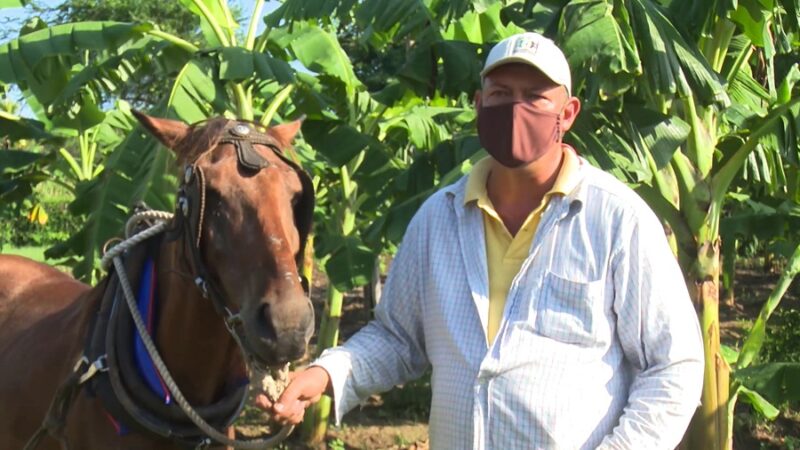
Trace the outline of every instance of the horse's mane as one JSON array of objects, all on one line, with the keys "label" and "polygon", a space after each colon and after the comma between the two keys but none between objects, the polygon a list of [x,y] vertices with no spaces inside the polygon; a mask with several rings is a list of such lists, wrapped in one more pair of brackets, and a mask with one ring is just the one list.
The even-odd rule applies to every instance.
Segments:
[{"label": "horse's mane", "polygon": [[[217,117],[200,121],[191,125],[187,137],[183,139],[175,150],[178,156],[178,161],[181,165],[195,161],[205,152],[217,146],[231,120],[223,117]],[[245,120],[236,120],[237,123],[246,123],[251,125],[254,129],[263,133],[268,132],[266,128],[257,122]],[[284,152],[293,152],[293,147],[289,145],[281,150]]]},{"label": "horse's mane", "polygon": [[215,147],[221,138],[225,128],[229,123],[229,119],[218,117],[198,122],[192,125],[189,133],[185,139],[181,141],[179,148],[175,149],[179,156],[178,159],[180,164],[194,161],[205,152]]}]

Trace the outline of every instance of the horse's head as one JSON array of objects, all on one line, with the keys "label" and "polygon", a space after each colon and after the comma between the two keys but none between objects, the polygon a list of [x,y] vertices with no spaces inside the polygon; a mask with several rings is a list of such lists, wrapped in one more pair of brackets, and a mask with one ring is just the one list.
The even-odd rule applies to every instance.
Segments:
[{"label": "horse's head", "polygon": [[300,281],[299,270],[306,239],[310,230],[314,199],[313,188],[307,174],[283,155],[300,128],[299,121],[264,129],[256,125],[217,118],[191,127],[181,122],[136,114],[141,123],[164,144],[175,152],[182,168],[177,213],[178,221],[183,221],[183,237],[187,242],[187,257],[205,283],[200,283],[212,300],[233,312],[238,311],[240,333],[245,349],[263,365],[274,366],[302,357],[313,331],[313,309]]}]

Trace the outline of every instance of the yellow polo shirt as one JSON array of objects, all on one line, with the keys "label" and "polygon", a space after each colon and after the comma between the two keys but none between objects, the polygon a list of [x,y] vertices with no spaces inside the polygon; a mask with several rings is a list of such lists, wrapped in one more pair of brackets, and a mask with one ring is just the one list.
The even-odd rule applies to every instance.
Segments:
[{"label": "yellow polo shirt", "polygon": [[489,284],[489,308],[487,328],[487,342],[491,345],[499,328],[510,286],[527,256],[543,211],[552,195],[557,194],[565,195],[575,186],[576,176],[580,161],[573,149],[564,144],[563,150],[564,156],[559,173],[553,186],[545,195],[540,205],[528,216],[515,236],[510,234],[488,196],[486,185],[491,169],[492,161],[490,156],[481,160],[474,166],[467,182],[465,194],[465,204],[472,201],[477,201],[477,205],[483,212]]}]

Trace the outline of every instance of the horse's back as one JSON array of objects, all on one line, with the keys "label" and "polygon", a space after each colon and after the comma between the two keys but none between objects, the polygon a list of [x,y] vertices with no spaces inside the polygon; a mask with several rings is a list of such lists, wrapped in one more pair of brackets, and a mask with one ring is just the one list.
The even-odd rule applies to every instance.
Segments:
[{"label": "horse's back", "polygon": [[57,269],[20,256],[0,255],[0,402],[3,406],[0,410],[0,449],[18,444],[16,433],[29,436],[33,428],[42,418],[60,380],[73,364],[74,352],[79,349],[81,330],[86,319],[85,309],[82,304],[89,287]]},{"label": "horse's back", "polygon": [[24,326],[30,325],[29,321],[34,320],[38,317],[53,314],[72,304],[79,296],[91,288],[87,285],[79,282],[70,276],[48,265],[37,262],[24,257],[12,255],[0,255],[0,347],[5,337]]}]

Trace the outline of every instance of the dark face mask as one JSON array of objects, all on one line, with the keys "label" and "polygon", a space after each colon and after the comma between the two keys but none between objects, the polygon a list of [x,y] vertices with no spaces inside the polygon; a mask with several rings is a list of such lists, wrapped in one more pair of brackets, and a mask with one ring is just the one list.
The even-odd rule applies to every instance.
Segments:
[{"label": "dark face mask", "polygon": [[506,167],[513,168],[529,164],[537,160],[561,140],[561,114],[557,113],[541,111],[524,102],[513,102],[492,106],[483,106],[479,107],[477,124],[480,142],[493,158]]}]

